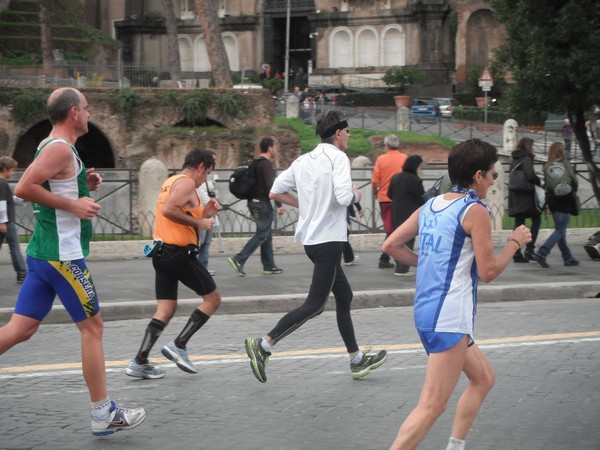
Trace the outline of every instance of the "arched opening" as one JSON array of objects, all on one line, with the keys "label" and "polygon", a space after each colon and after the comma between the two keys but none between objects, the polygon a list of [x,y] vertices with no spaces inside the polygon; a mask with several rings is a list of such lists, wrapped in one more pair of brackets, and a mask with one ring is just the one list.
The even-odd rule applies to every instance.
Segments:
[{"label": "arched opening", "polygon": [[382,66],[388,67],[389,66],[404,66],[406,63],[406,53],[405,34],[403,29],[397,25],[393,25],[384,30],[382,41]]},{"label": "arched opening", "polygon": [[467,69],[471,69],[483,67],[489,64],[490,60],[492,44],[490,46],[490,34],[494,33],[496,26],[492,11],[483,9],[475,12],[469,17],[467,24],[467,37],[466,41],[467,45],[466,49]]},{"label": "arched opening", "polygon": [[358,32],[356,40],[356,67],[367,67],[371,66],[374,67],[379,65],[379,57],[378,38],[375,30],[369,27],[363,29]]},{"label": "arched opening", "polygon": [[352,67],[354,63],[353,59],[352,40],[352,35],[349,29],[345,28],[337,28],[332,33],[330,39],[330,67],[333,68]]},{"label": "arched opening", "polygon": [[[78,139],[75,146],[80,156],[86,167],[103,168],[115,168],[115,160],[112,146],[106,136],[97,126],[90,122],[88,125],[88,133]],[[48,136],[52,128],[49,120],[44,120],[31,127],[27,132],[22,135],[18,140],[12,157],[17,161],[19,168],[25,168],[30,165],[34,158],[36,150],[40,142]]]}]

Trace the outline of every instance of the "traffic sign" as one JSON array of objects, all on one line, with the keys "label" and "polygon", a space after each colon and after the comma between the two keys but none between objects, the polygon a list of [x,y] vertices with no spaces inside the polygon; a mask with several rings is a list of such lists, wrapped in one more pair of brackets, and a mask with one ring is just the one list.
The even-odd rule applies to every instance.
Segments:
[{"label": "traffic sign", "polygon": [[482,82],[492,82],[493,84],[493,79],[490,71],[488,67],[486,66],[482,72],[480,78],[479,76],[479,81]]}]

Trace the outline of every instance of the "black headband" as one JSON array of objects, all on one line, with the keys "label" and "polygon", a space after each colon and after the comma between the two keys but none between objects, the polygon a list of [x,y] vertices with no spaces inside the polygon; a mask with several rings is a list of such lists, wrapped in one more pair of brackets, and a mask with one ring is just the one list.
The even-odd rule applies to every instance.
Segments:
[{"label": "black headband", "polygon": [[348,127],[348,124],[346,120],[344,120],[331,127],[328,128],[319,135],[322,139],[325,139],[329,137],[334,135],[338,130],[342,130]]}]

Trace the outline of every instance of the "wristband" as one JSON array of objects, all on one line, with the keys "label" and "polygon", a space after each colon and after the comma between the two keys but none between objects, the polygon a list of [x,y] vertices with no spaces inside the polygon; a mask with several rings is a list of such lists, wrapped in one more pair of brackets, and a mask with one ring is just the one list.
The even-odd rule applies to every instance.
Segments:
[{"label": "wristband", "polygon": [[507,238],[507,242],[513,241],[517,243],[518,247],[521,248],[521,245],[517,239],[513,238],[509,238],[508,240]]}]

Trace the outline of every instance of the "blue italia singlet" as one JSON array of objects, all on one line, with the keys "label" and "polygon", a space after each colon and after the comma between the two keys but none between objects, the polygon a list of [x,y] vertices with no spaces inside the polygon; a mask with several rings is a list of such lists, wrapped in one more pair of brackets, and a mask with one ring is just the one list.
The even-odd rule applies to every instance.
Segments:
[{"label": "blue italia singlet", "polygon": [[418,218],[419,230],[418,263],[416,283],[417,287],[414,308],[414,317],[417,330],[428,332],[447,332],[469,334],[472,338],[476,304],[476,298],[478,274],[471,237],[463,230],[462,221],[467,210],[479,201],[466,196],[453,200],[445,200],[442,195],[429,200],[422,208]]}]

